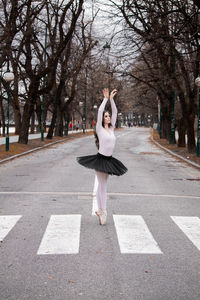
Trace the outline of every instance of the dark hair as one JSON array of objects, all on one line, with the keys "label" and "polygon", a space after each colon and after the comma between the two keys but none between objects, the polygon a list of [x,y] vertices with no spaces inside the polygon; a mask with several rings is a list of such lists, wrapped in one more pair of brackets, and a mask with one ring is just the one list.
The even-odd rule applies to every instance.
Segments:
[{"label": "dark hair", "polygon": [[99,148],[99,141],[98,136],[96,132],[96,130],[94,130],[95,143],[97,148],[98,150]]},{"label": "dark hair", "polygon": [[[94,130],[95,142],[97,149],[99,149],[99,140],[98,136],[96,132],[96,130]],[[108,111],[104,111],[103,114],[102,125],[104,128],[104,116],[106,112],[109,112],[110,115],[110,112]],[[110,122],[108,125],[109,128],[113,126],[112,125]]]}]

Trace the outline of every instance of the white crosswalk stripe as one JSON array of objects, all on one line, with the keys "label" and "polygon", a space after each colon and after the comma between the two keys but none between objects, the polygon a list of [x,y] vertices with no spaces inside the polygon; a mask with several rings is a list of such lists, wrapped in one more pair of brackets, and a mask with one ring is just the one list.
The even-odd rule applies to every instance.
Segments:
[{"label": "white crosswalk stripe", "polygon": [[186,216],[171,216],[172,219],[179,227],[185,234],[196,247],[200,250],[200,218],[196,217]]},{"label": "white crosswalk stripe", "polygon": [[162,252],[154,239],[145,222],[141,215],[113,215],[115,225],[118,238],[119,245],[120,247],[121,253],[139,253],[143,254],[148,253],[162,254]]},{"label": "white crosswalk stripe", "polygon": [[10,231],[15,225],[22,216],[20,215],[3,215],[5,216],[0,216],[0,241],[4,241],[3,240]]},{"label": "white crosswalk stripe", "polygon": [[[71,214],[69,215],[51,215],[42,239],[37,253],[38,255],[57,254],[78,254],[79,250],[81,225],[81,214]],[[149,229],[145,221],[141,215],[113,215],[113,218],[120,250],[121,254],[163,254],[160,248]],[[195,216],[171,216],[171,218],[193,244],[200,250],[200,218]],[[17,223],[22,216],[23,215],[4,215],[0,217],[0,242],[4,239]]]},{"label": "white crosswalk stripe", "polygon": [[79,251],[80,229],[81,221],[81,215],[52,215],[50,219],[43,237],[42,241],[38,250],[37,254],[77,254]]}]

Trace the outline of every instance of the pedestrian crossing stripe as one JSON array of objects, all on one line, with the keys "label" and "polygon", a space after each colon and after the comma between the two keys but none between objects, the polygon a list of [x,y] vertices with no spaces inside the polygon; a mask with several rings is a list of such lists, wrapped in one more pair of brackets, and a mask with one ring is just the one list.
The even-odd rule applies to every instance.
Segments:
[{"label": "pedestrian crossing stripe", "polygon": [[129,253],[135,253],[145,254],[149,253],[154,254],[162,254],[162,252],[154,239],[145,222],[141,215],[113,215],[115,225],[119,243],[120,249],[122,254]]},{"label": "pedestrian crossing stripe", "polygon": [[196,217],[171,216],[172,219],[179,227],[190,240],[197,248],[199,251],[200,249],[200,218]]},{"label": "pedestrian crossing stripe", "polygon": [[46,230],[39,248],[37,254],[76,254],[79,252],[80,230],[81,219],[81,215],[52,215],[47,226]]},{"label": "pedestrian crossing stripe", "polygon": [[3,215],[5,216],[0,216],[0,241],[4,241],[3,240],[14,226],[15,226],[18,221],[22,216],[20,215]]},{"label": "pedestrian crossing stripe", "polygon": [[[79,252],[81,221],[81,215],[71,214],[69,215],[51,215],[37,253],[38,255],[57,254],[78,254]],[[114,224],[121,253],[134,254],[163,254],[144,220],[142,216],[138,215],[113,215]],[[195,216],[171,216],[171,218],[198,250],[200,250],[200,218]],[[0,217],[0,241],[3,241],[4,239],[20,219],[23,215],[4,215]]]}]

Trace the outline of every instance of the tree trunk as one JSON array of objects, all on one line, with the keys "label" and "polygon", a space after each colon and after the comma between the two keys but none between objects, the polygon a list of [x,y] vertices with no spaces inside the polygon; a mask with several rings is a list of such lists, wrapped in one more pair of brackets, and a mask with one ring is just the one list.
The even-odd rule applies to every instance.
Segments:
[{"label": "tree trunk", "polygon": [[167,139],[169,142],[170,138],[170,132],[171,124],[170,111],[169,106],[163,106],[162,109],[162,138]]},{"label": "tree trunk", "polygon": [[19,140],[18,142],[22,144],[27,144],[28,142],[29,129],[30,123],[30,119],[32,114],[34,110],[34,105],[38,96],[38,90],[40,82],[40,79],[37,77],[33,77],[29,87],[29,90],[28,99],[25,104],[24,107],[22,122],[21,131],[19,136]]},{"label": "tree trunk", "polygon": [[183,116],[181,119],[177,120],[178,137],[178,147],[184,147],[186,146],[185,135],[186,131],[185,130],[185,124]]},{"label": "tree trunk", "polygon": [[61,97],[64,86],[64,81],[65,80],[61,79],[57,89],[56,96],[56,128],[55,135],[58,136],[63,136],[63,116],[61,104]]},{"label": "tree trunk", "polygon": [[48,133],[46,138],[48,139],[52,139],[55,126],[56,122],[57,110],[55,103],[54,105],[53,114],[52,116],[51,123],[49,127]]},{"label": "tree trunk", "polygon": [[27,144],[28,142],[29,128],[30,124],[30,120],[32,113],[34,109],[34,104],[33,104],[28,101],[27,101],[24,106],[24,109],[22,123],[21,131],[19,137],[19,141],[17,141],[21,144]]},{"label": "tree trunk", "polygon": [[57,114],[56,126],[55,135],[58,136],[63,137],[63,129],[64,131],[63,124],[63,116],[64,118],[63,114],[64,115],[60,108],[61,107],[58,107]]},{"label": "tree trunk", "polygon": [[29,133],[34,134],[35,128],[35,111],[33,110],[31,118],[31,132]]},{"label": "tree trunk", "polygon": [[21,128],[21,115],[20,108],[15,108],[14,112],[15,126],[15,134],[18,135],[20,134]]},{"label": "tree trunk", "polygon": [[13,109],[14,113],[15,127],[15,134],[19,135],[21,130],[21,115],[19,99],[18,95],[19,93],[19,76],[18,72],[17,63],[13,61],[13,59],[12,58],[12,63],[13,71],[15,75],[14,80],[14,86],[12,94],[13,96],[11,100],[11,102]]},{"label": "tree trunk", "polygon": [[49,127],[48,133],[46,138],[48,139],[52,139],[54,131],[55,125],[56,125],[57,111],[57,102],[58,98],[56,96],[53,103],[53,113],[50,126]]},{"label": "tree trunk", "polygon": [[37,129],[38,132],[41,132],[41,118],[42,112],[40,98],[38,98],[40,99],[36,101],[36,112],[38,124]]},{"label": "tree trunk", "polygon": [[190,115],[186,117],[187,125],[187,136],[188,140],[187,141],[188,152],[191,153],[195,153],[196,149],[195,139],[194,122],[194,115]]}]

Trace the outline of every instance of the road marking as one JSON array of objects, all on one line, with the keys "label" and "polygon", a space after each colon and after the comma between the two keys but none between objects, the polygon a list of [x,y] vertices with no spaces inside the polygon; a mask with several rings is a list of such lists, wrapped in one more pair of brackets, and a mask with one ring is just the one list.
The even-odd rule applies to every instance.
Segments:
[{"label": "road marking", "polygon": [[[64,192],[55,191],[53,192],[41,191],[36,192],[32,191],[20,191],[22,192],[14,191],[8,191],[10,192],[5,191],[4,192],[0,192],[0,195],[71,195],[80,196],[82,195],[91,196],[92,198],[93,194],[92,192],[66,192],[68,191]],[[129,197],[129,196],[148,197],[158,197],[177,198],[181,198],[196,199],[200,199],[200,196],[190,195],[163,194],[143,193],[136,193],[110,192],[112,193],[107,193],[107,195],[114,196],[125,196]]]},{"label": "road marking", "polygon": [[124,133],[116,135],[118,137],[122,137],[127,135],[131,133],[129,132],[125,132],[127,133]]},{"label": "road marking", "polygon": [[119,244],[121,253],[125,254],[132,253],[145,254],[149,253],[154,254],[162,254],[162,252],[154,239],[145,222],[141,215],[113,215],[113,217],[116,229]]},{"label": "road marking", "polygon": [[80,232],[81,219],[81,215],[52,215],[50,219],[45,232],[37,253],[38,255],[45,254],[76,254],[79,252]]},{"label": "road marking", "polygon": [[200,250],[200,218],[196,217],[184,216],[171,216],[172,219],[186,235],[195,246]]},{"label": "road marking", "polygon": [[93,191],[93,195],[92,193],[93,197],[92,211],[92,215],[95,215],[95,211],[99,210],[98,209],[97,202],[96,194],[98,186],[98,180],[96,174],[95,177]]},{"label": "road marking", "polygon": [[200,196],[186,195],[180,195],[164,194],[160,194],[144,193],[125,193],[121,192],[123,193],[108,193],[108,195],[115,196],[130,196],[147,197],[159,197],[176,198],[183,198],[196,199],[200,199]]},{"label": "road marking", "polygon": [[8,215],[4,216],[0,216],[0,241],[4,241],[3,240],[9,232],[16,224],[18,221],[22,216],[20,215]]}]

